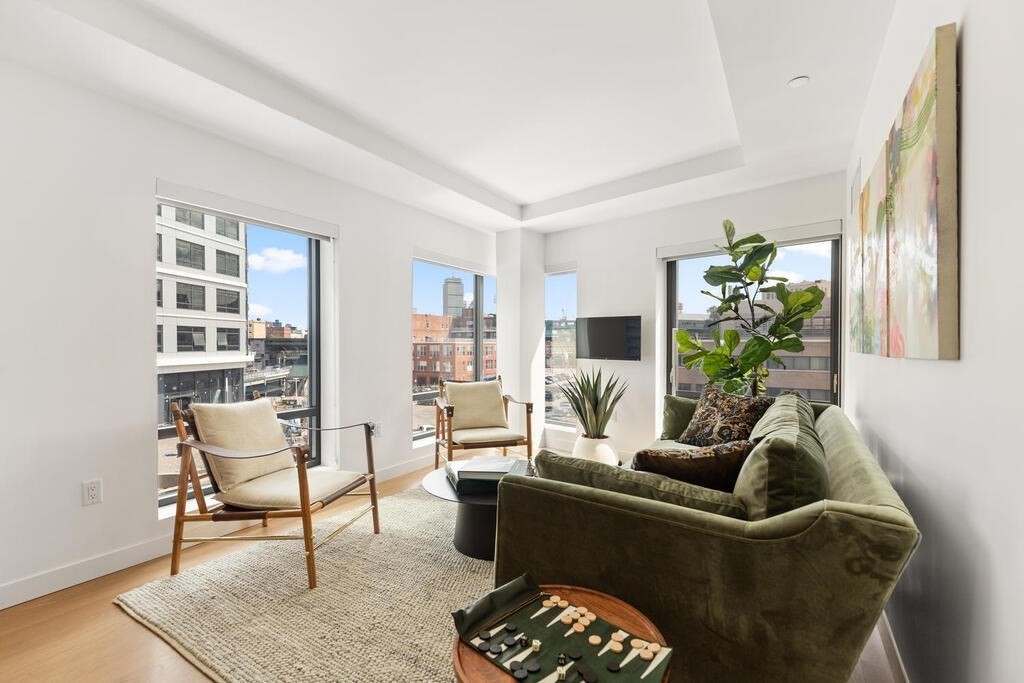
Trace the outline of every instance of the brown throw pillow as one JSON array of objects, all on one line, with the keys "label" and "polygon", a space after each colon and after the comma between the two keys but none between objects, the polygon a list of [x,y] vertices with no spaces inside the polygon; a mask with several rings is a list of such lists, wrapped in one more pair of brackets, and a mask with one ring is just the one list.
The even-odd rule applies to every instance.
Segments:
[{"label": "brown throw pillow", "polygon": [[695,485],[730,493],[732,492],[741,468],[746,458],[755,445],[749,441],[734,441],[726,443],[702,448],[681,450],[666,450],[648,449],[637,452],[632,463],[634,469],[663,475]]},{"label": "brown throw pillow", "polygon": [[727,393],[709,383],[704,388],[693,417],[677,442],[703,447],[748,439],[754,426],[774,401],[768,397],[743,397]]}]

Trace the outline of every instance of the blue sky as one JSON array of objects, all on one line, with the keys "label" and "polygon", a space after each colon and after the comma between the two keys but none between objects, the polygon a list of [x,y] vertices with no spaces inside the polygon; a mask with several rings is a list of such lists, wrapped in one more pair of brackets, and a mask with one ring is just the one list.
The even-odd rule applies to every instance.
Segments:
[{"label": "blue sky", "polygon": [[308,238],[248,223],[247,230],[248,270],[248,303],[250,319],[278,320],[305,330],[308,326]]},{"label": "blue sky", "polygon": [[570,319],[576,319],[577,295],[577,286],[576,273],[565,273],[548,275],[545,280],[545,317],[548,321],[561,318],[563,314]]},{"label": "blue sky", "polygon": [[[412,306],[416,313],[441,315],[443,310],[443,285],[445,278],[454,277],[463,280],[464,300],[468,303],[473,301],[474,274],[468,271],[418,260],[413,260],[413,279]],[[496,313],[496,279],[491,276],[484,276],[484,313]]]},{"label": "blue sky", "polygon": [[[770,270],[769,275],[788,277],[791,283],[806,280],[831,279],[831,242],[826,241],[785,247],[780,248],[775,262]],[[715,303],[714,299],[700,293],[702,289],[715,291],[704,282],[703,273],[711,265],[723,265],[731,263],[726,255],[680,260],[677,268],[678,300],[683,303],[684,314],[703,314]]]}]

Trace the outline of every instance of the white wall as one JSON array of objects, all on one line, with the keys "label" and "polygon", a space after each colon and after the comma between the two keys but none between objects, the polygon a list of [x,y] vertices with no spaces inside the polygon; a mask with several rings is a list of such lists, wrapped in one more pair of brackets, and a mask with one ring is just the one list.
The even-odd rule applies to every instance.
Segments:
[{"label": "white wall", "polygon": [[[638,362],[622,361],[600,361],[600,366],[621,376],[630,384],[610,424],[609,433],[624,457],[649,444],[660,432],[662,402],[667,380],[665,311],[666,303],[665,267],[656,256],[656,248],[720,238],[722,219],[732,218],[740,234],[777,229],[839,219],[843,217],[843,176],[838,173],[724,197],[621,220],[550,234],[546,237],[546,264],[577,263],[578,316],[642,315],[642,360]],[[580,361],[581,367],[589,367],[590,361]]]},{"label": "white wall", "polygon": [[[340,338],[335,365],[339,409],[324,421],[373,419],[384,424],[376,444],[378,470],[385,476],[412,468],[410,378],[411,259],[414,249],[447,250],[452,257],[493,273],[494,236],[459,226],[217,138],[0,61],[0,91],[10,94],[0,109],[0,203],[4,208],[0,270],[4,332],[0,339],[0,415],[4,415],[0,486],[0,608],[170,551],[169,520],[157,520],[156,487],[154,190],[157,178],[337,224],[341,232],[335,255],[337,294],[332,312]],[[80,482],[94,477],[104,479],[104,503],[88,507],[80,506]],[[360,467],[359,452],[346,452],[341,464]]]},{"label": "white wall", "polygon": [[846,407],[904,498],[924,537],[887,609],[910,679],[918,681],[1019,681],[1024,664],[1021,636],[1024,514],[1020,494],[1024,471],[1020,433],[1020,392],[1024,373],[1016,359],[1016,345],[1024,332],[1024,323],[1017,310],[1020,256],[1024,248],[1021,159],[1024,155],[1024,133],[1019,120],[1024,106],[1024,62],[1020,49],[1024,4],[1016,0],[904,0],[898,1],[862,118],[857,144],[851,156],[849,182],[858,159],[873,163],[935,27],[950,22],[960,23],[960,300],[961,360],[944,362],[891,359],[852,353],[846,356]]}]

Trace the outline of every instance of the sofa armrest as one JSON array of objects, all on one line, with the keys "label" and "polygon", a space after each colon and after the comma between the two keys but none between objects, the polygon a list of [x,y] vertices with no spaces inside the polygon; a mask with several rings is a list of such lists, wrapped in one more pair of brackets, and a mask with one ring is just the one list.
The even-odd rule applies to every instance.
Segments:
[{"label": "sofa armrest", "polygon": [[859,515],[857,507],[825,500],[766,520],[750,522],[669,504],[562,482],[509,475],[500,483],[495,578],[497,586],[529,570],[539,582],[578,585],[613,594],[641,610],[661,629],[669,644],[679,648],[673,660],[673,680],[745,679],[754,673],[762,679],[847,680],[919,536],[915,528]]}]

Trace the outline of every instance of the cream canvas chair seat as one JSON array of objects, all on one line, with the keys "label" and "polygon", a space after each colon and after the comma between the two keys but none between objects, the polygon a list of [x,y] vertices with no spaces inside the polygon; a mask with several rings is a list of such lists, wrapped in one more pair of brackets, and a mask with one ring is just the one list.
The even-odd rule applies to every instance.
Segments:
[{"label": "cream canvas chair seat", "polygon": [[[496,380],[473,382],[463,382],[440,380],[439,395],[435,402],[435,469],[439,467],[442,457],[446,462],[454,459],[454,451],[485,448],[502,448],[503,454],[507,454],[507,448],[526,445],[528,459],[532,459],[531,423],[533,408],[532,402],[520,402],[502,392],[500,375]],[[526,435],[510,430],[508,423],[509,402],[524,405],[526,420]]]},{"label": "cream canvas chair seat", "polygon": [[[305,544],[307,571],[310,589],[317,587],[314,551],[367,512],[372,512],[374,533],[380,532],[372,446],[373,423],[365,422],[335,429],[363,428],[367,468],[365,473],[321,468],[307,469],[309,450],[306,445],[289,445],[269,399],[259,399],[254,401],[228,404],[193,404],[189,410],[180,410],[176,404],[171,405],[179,440],[180,463],[171,568],[171,575],[179,572],[182,543],[186,542],[220,540],[302,540]],[[261,520],[265,527],[270,518],[301,517],[303,535],[234,536],[194,538],[184,537],[184,524],[191,522]],[[314,545],[311,514],[347,494],[369,494],[371,502],[347,522]],[[218,506],[207,508],[194,459],[194,452],[198,452],[206,467]],[[199,509],[198,513],[186,513],[187,492],[190,484]]]}]

